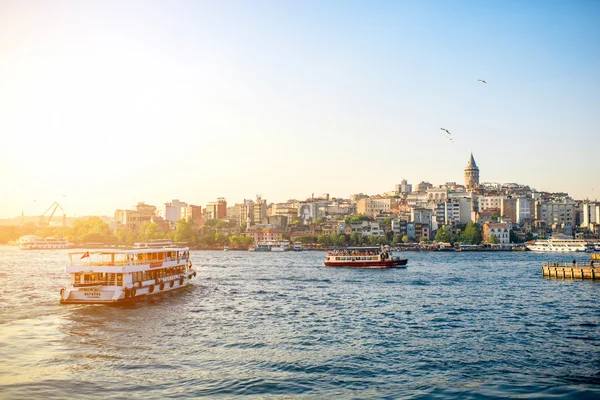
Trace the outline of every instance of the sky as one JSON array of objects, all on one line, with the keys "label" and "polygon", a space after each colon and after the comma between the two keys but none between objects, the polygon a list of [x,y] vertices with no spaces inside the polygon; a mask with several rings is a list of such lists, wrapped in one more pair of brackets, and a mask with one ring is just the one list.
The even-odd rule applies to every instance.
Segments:
[{"label": "sky", "polygon": [[[115,209],[129,209],[141,201],[158,206],[175,199],[202,206],[223,196],[231,205],[260,195],[270,203],[326,194],[343,198],[355,193],[377,194],[391,191],[403,178],[414,185],[424,180],[436,185],[452,182],[464,183],[464,170],[472,151],[480,170],[480,182],[517,182],[542,191],[567,192],[576,199],[600,198],[599,152],[600,141],[600,1],[281,1],[14,1],[0,0],[0,218],[41,214],[57,200],[69,216],[114,215]],[[451,131],[451,143],[440,127]]]}]

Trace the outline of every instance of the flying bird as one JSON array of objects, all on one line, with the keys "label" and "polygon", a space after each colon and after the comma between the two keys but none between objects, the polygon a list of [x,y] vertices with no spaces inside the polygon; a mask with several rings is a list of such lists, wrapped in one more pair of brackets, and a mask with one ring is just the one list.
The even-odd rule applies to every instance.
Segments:
[{"label": "flying bird", "polygon": [[478,82],[481,82],[485,84],[487,83],[485,80],[479,79]]},{"label": "flying bird", "polygon": [[448,130],[444,128],[439,128],[444,131],[449,135],[451,135],[451,134]]}]

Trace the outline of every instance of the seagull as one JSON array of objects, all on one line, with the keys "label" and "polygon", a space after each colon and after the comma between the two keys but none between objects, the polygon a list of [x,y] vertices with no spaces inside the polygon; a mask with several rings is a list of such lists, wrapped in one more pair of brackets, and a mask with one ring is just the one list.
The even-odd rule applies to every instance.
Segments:
[{"label": "seagull", "polygon": [[439,128],[444,131],[449,135],[451,135],[451,134],[448,130],[444,128]]},{"label": "seagull", "polygon": [[485,84],[487,83],[485,80],[479,79],[478,82],[481,82]]}]

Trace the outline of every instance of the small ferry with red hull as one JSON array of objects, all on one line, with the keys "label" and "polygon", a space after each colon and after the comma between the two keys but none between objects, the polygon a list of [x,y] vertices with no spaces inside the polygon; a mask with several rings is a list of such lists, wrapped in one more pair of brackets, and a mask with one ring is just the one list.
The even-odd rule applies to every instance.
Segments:
[{"label": "small ferry with red hull", "polygon": [[340,250],[332,250],[328,251],[325,260],[324,265],[330,267],[362,268],[373,269],[378,269],[400,267],[405,267],[407,264],[407,259],[393,256],[391,250],[374,247],[350,247]]}]

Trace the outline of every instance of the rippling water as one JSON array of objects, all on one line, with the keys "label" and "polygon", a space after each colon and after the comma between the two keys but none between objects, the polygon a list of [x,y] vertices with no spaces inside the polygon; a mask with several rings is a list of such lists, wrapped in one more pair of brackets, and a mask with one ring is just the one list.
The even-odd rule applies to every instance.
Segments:
[{"label": "rippling water", "polygon": [[[542,278],[542,261],[570,261],[574,256],[525,253],[430,253],[406,252],[410,264],[407,269],[363,270],[323,268],[323,252],[262,253],[205,251],[191,253],[198,275],[191,286],[132,306],[59,305],[59,291],[65,281],[66,251],[26,251],[0,246],[0,398],[194,398],[198,397],[315,398],[600,398],[600,282]],[[584,254],[576,256],[582,263],[590,258]]]}]

